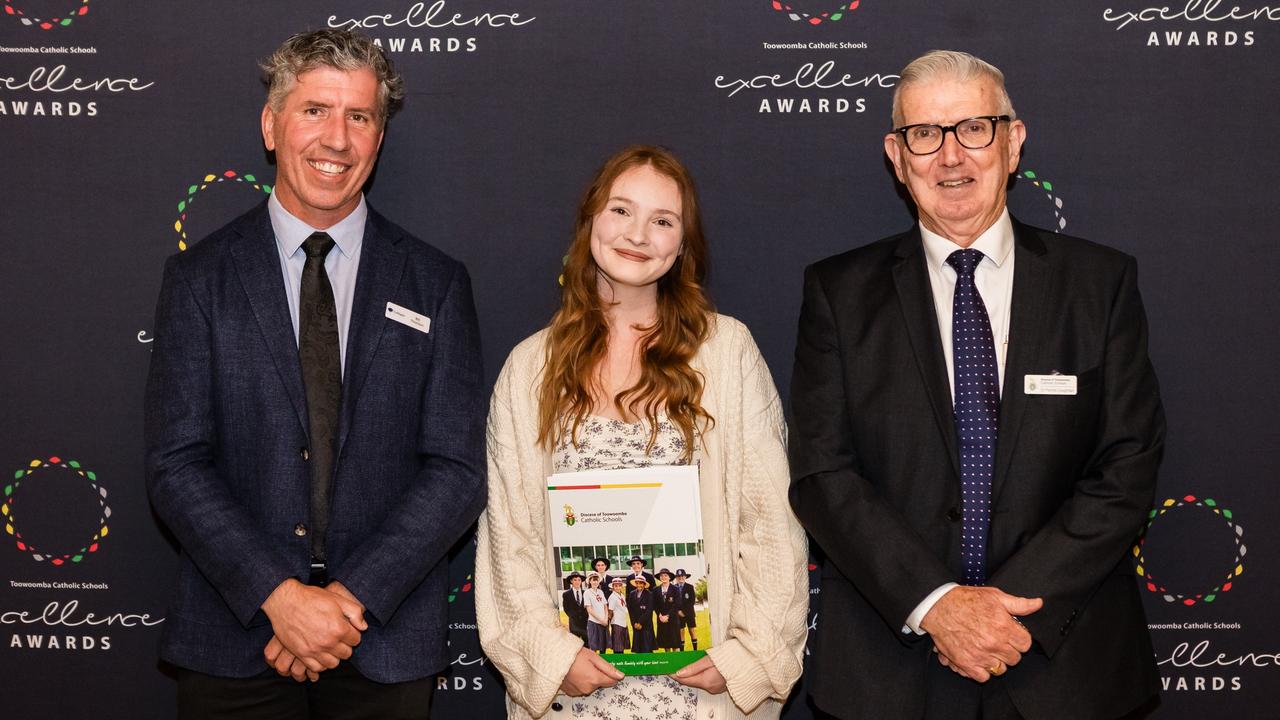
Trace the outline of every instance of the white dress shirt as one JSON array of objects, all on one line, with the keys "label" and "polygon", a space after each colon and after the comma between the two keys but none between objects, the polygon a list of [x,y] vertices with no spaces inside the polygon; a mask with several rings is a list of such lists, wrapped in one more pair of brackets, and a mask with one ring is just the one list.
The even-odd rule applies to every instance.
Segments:
[{"label": "white dress shirt", "polygon": [[[984,257],[975,269],[975,283],[988,314],[996,347],[998,385],[1002,397],[1010,321],[1015,258],[1013,229],[1007,207],[994,224],[980,235],[969,247],[981,251]],[[955,393],[952,342],[952,317],[957,273],[946,261],[960,246],[920,225],[938,326],[953,402]],[[953,582],[941,585],[923,599],[906,619],[903,632],[925,633],[919,624],[937,601],[957,584]]]}]

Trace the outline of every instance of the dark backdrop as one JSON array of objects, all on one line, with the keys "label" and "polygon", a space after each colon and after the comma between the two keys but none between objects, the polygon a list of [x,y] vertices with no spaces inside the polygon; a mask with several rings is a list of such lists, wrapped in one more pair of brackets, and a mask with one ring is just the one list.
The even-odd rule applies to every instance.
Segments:
[{"label": "dark backdrop", "polygon": [[[141,399],[162,260],[263,199],[275,174],[261,145],[257,121],[264,96],[255,63],[295,30],[357,23],[389,47],[410,88],[405,110],[392,121],[368,198],[382,213],[467,263],[474,278],[490,378],[514,343],[546,322],[558,297],[556,281],[579,195],[597,164],[624,143],[657,142],[675,150],[698,177],[714,259],[710,288],[719,308],[752,328],[785,397],[804,265],[903,228],[913,221],[881,154],[895,72],[913,57],[936,46],[968,50],[1002,67],[1029,138],[1010,204],[1024,220],[1102,241],[1138,256],[1170,427],[1157,513],[1134,565],[1153,578],[1145,597],[1167,692],[1157,718],[1273,717],[1277,669],[1275,479],[1279,462],[1276,293],[1277,88],[1280,84],[1280,13],[1258,2],[1115,0],[1060,3],[793,0],[673,1],[506,0],[225,2],[4,0],[0,29],[0,485],[5,491],[0,553],[0,681],[6,718],[168,718],[174,685],[156,662],[155,645],[177,554],[148,508],[142,481]],[[479,651],[474,627],[469,540],[451,561],[454,663],[440,681],[437,718],[498,717],[503,687]],[[787,718],[810,717],[803,700],[790,704]]]}]

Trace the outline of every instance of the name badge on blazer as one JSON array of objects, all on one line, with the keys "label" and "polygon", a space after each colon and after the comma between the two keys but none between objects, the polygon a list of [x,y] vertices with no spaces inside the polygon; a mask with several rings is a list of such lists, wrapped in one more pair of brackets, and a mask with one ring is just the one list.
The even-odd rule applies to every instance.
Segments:
[{"label": "name badge on blazer", "polygon": [[1024,392],[1028,395],[1068,395],[1073,396],[1077,394],[1077,375],[1056,374],[1036,375],[1029,374],[1024,376]]},{"label": "name badge on blazer", "polygon": [[388,302],[386,308],[386,317],[423,333],[429,333],[431,321],[427,316],[418,313],[392,302]]}]

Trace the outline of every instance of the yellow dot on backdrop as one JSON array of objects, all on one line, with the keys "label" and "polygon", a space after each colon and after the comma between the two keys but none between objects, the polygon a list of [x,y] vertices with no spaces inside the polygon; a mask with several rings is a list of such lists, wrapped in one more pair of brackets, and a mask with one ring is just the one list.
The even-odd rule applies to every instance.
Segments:
[{"label": "yellow dot on backdrop", "polygon": [[1142,566],[1140,565],[1136,567],[1136,571],[1139,576],[1144,575],[1144,571]]},{"label": "yellow dot on backdrop", "polygon": [[208,182],[212,181],[216,179],[216,176],[213,174],[209,174],[204,177],[204,182]]},{"label": "yellow dot on backdrop", "polygon": [[36,459],[38,460],[34,460],[30,461],[29,466],[33,468],[39,467],[42,464],[40,460]]},{"label": "yellow dot on backdrop", "polygon": [[100,536],[105,538],[107,536],[109,532],[108,528],[105,524],[101,530]]}]

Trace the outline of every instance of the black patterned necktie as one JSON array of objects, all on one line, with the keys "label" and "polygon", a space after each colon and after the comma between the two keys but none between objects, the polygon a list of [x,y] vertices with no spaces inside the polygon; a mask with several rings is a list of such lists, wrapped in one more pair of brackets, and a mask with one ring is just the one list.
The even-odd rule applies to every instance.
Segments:
[{"label": "black patterned necktie", "polygon": [[987,311],[975,283],[975,270],[984,255],[972,248],[955,251],[946,260],[956,271],[957,277],[953,301],[952,338],[954,380],[954,416],[960,448],[962,530],[961,557],[963,565],[961,581],[967,585],[985,584],[986,547],[990,522],[991,490],[998,425],[999,395],[997,365],[992,331]]},{"label": "black patterned necktie", "polygon": [[336,311],[333,291],[324,266],[325,258],[335,245],[334,241],[327,233],[315,232],[302,245],[307,256],[301,280],[299,330],[299,355],[306,393],[310,441],[309,458],[311,473],[310,495],[312,563],[325,563],[325,538],[329,516],[330,495],[334,468],[341,393],[341,365]]}]

